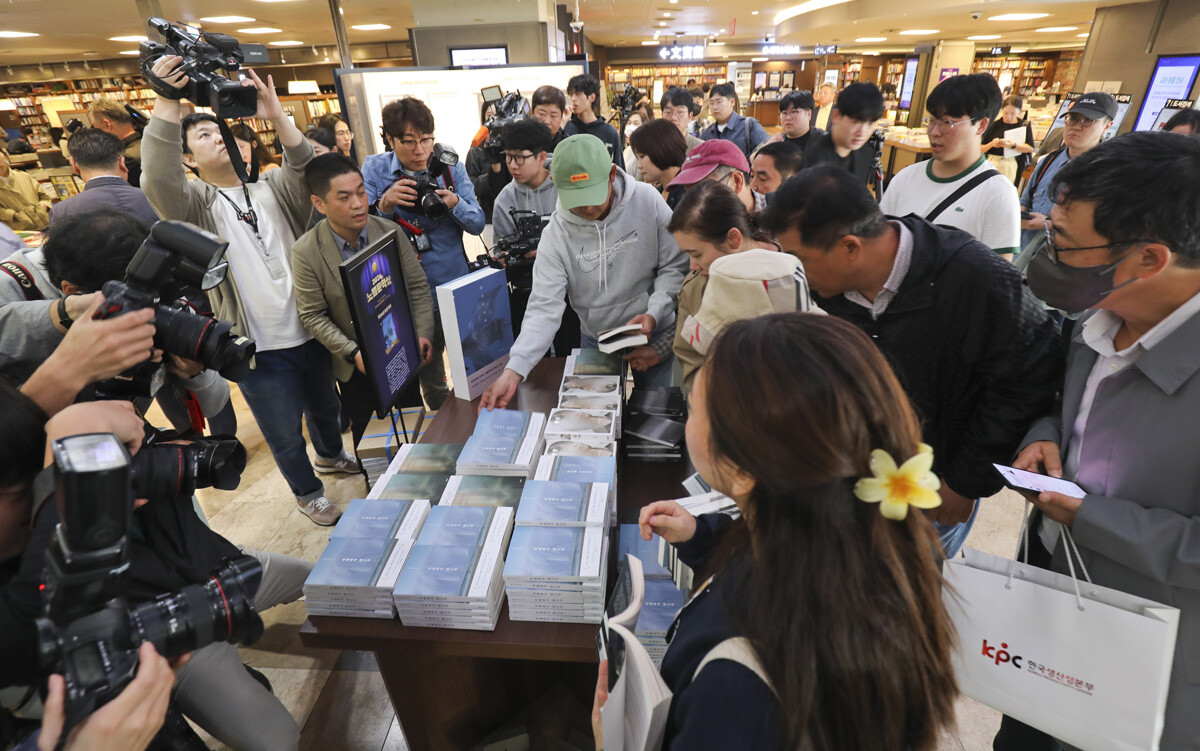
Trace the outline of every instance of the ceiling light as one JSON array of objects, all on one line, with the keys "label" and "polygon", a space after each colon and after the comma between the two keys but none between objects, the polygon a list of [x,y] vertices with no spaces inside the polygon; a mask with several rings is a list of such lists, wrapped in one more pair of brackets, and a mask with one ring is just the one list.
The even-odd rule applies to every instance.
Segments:
[{"label": "ceiling light", "polygon": [[760,12],[756,10],[751,12],[751,15],[758,15],[759,13]]},{"label": "ceiling light", "polygon": [[1076,31],[1078,27],[1074,26],[1057,26],[1055,27],[1045,27],[1034,30],[1037,32],[1046,33],[1064,32]]},{"label": "ceiling light", "polygon": [[774,24],[778,25],[784,21],[794,17],[800,15],[824,8],[848,2],[850,0],[808,0],[808,1],[784,10],[776,14],[774,18]]},{"label": "ceiling light", "polygon": [[680,1],[678,0],[668,0],[669,3],[674,4],[676,4]]},{"label": "ceiling light", "polygon": [[668,12],[664,12],[662,15],[663,18],[668,18],[666,19],[672,18],[672,15]]},{"label": "ceiling light", "polygon": [[724,28],[719,29],[719,33],[723,34],[727,32],[728,31]]},{"label": "ceiling light", "polygon": [[663,27],[667,26],[667,23],[661,21],[657,23],[659,27]]},{"label": "ceiling light", "polygon": [[0,38],[18,38],[33,37],[40,36],[36,33],[15,31],[4,30],[6,31],[0,31]]},{"label": "ceiling light", "polygon": [[1084,32],[1077,35],[1078,38],[1086,38],[1090,37],[1088,32]]},{"label": "ceiling light", "polygon": [[283,41],[273,41],[269,43],[270,45],[283,47],[286,46],[301,46],[303,42],[295,40],[285,40]]},{"label": "ceiling light", "polygon": [[917,36],[926,36],[938,34],[940,30],[934,29],[911,29],[898,32],[900,35]]},{"label": "ceiling light", "polygon": [[136,50],[123,50],[118,54],[125,55],[139,55],[141,51],[134,49]]},{"label": "ceiling light", "polygon": [[987,21],[1021,21],[1032,20],[1046,17],[1051,14],[1046,13],[1011,13],[988,17]]},{"label": "ceiling light", "polygon": [[655,46],[659,45],[659,40],[645,40],[640,43],[643,46]]},{"label": "ceiling light", "polygon": [[248,28],[243,28],[236,30],[242,34],[267,34],[280,33],[282,30],[278,28],[268,27],[250,27]]},{"label": "ceiling light", "polygon": [[976,35],[967,37],[968,40],[973,41],[985,41],[1001,39],[1002,35],[994,34],[996,35]]},{"label": "ceiling light", "polygon": [[886,37],[861,37],[863,38],[858,38],[854,41],[861,43],[870,43],[881,42],[886,41]]},{"label": "ceiling light", "polygon": [[210,23],[221,24],[248,23],[256,20],[253,18],[241,16],[216,16],[214,17],[205,17],[200,19],[201,21]]},{"label": "ceiling light", "polygon": [[373,31],[386,30],[391,28],[391,26],[387,24],[378,23],[355,25],[350,28],[361,31]]},{"label": "ceiling light", "polygon": [[111,37],[109,41],[126,42],[134,42],[139,43],[147,40],[147,37],[143,35],[131,35],[127,36]]},{"label": "ceiling light", "polygon": [[751,63],[752,62],[765,62],[769,60],[769,58],[765,57],[754,57],[750,58]]},{"label": "ceiling light", "polygon": [[1009,50],[1011,54],[1019,54],[1027,52],[1027,49],[1021,48],[1022,49],[1013,48]]}]

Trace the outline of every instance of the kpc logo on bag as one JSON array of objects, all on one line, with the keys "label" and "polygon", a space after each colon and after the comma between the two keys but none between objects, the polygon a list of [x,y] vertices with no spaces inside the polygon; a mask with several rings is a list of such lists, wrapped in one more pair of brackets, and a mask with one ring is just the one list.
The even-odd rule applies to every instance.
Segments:
[{"label": "kpc logo on bag", "polygon": [[1001,642],[998,647],[994,643],[990,644],[985,638],[982,643],[982,656],[993,663],[997,668],[1006,664],[1010,666],[1039,676],[1063,686],[1068,687],[1089,695],[1094,694],[1094,684],[1051,668],[1044,664],[1036,662],[1019,654],[1013,654],[1009,649],[1009,645],[1005,642]]}]

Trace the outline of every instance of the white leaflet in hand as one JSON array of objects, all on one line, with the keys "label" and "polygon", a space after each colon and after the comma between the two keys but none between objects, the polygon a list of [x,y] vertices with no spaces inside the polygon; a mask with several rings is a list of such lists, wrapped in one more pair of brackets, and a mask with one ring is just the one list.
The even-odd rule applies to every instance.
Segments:
[{"label": "white leaflet in hand", "polygon": [[1009,483],[1017,487],[1037,492],[1056,492],[1072,497],[1081,498],[1086,495],[1086,491],[1073,482],[1027,471],[1008,466],[993,464]]}]

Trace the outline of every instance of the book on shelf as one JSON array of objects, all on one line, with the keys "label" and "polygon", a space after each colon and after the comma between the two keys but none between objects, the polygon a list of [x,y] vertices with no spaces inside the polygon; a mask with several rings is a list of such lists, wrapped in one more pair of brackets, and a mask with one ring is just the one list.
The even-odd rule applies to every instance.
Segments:
[{"label": "book on shelf", "polygon": [[525,484],[517,509],[515,521],[518,526],[585,526],[606,524],[610,515],[608,486],[603,483],[586,483],[551,481],[530,481]]},{"label": "book on shelf", "polygon": [[504,370],[514,341],[507,277],[504,269],[485,268],[436,287],[436,296],[446,342],[446,350],[456,397],[469,400],[479,397]]},{"label": "book on shelf", "polygon": [[518,506],[527,478],[520,476],[463,475],[455,475],[450,478],[438,503],[438,505],[508,507],[514,509]]}]

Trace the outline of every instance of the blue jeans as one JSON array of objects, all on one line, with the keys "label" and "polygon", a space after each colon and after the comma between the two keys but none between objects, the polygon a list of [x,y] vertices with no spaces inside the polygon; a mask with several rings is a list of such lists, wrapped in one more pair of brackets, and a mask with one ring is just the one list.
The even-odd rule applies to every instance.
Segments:
[{"label": "blue jeans", "polygon": [[967,521],[954,525],[945,525],[937,522],[933,523],[938,534],[947,559],[953,558],[961,550],[975,521],[981,501],[976,499],[971,515]]},{"label": "blue jeans", "polygon": [[241,391],[277,464],[294,495],[304,503],[324,494],[323,485],[314,472],[308,458],[301,423],[303,415],[317,455],[332,459],[342,454],[339,399],[335,390],[329,352],[314,339],[295,347],[256,353],[255,366],[239,385]]},{"label": "blue jeans", "polygon": [[[674,386],[674,374],[673,369],[675,357],[672,351],[666,358],[661,359],[658,364],[644,371],[633,371],[633,376],[635,387]],[[581,340],[580,347],[584,349],[596,349],[598,343],[596,338],[590,336],[585,333],[581,333]]]}]

